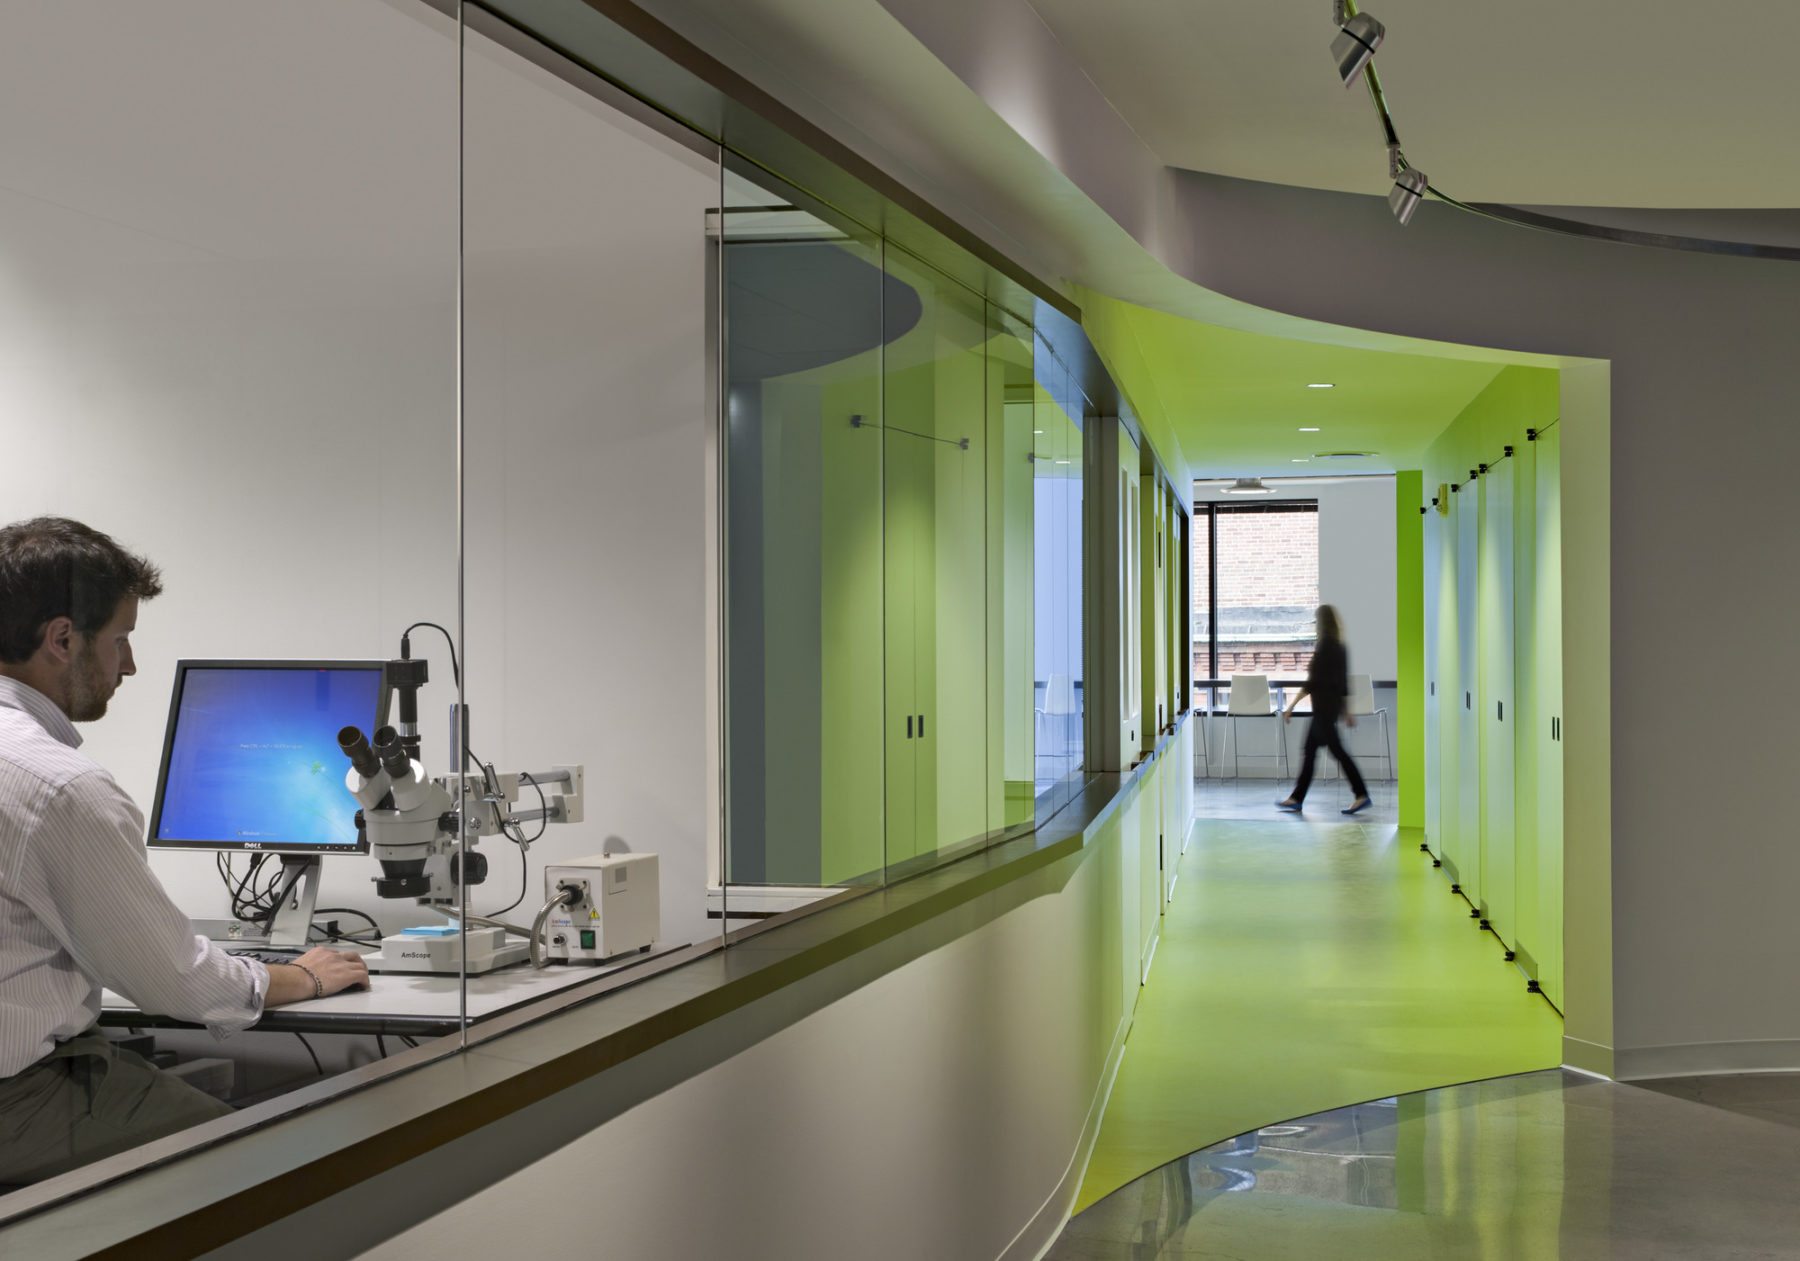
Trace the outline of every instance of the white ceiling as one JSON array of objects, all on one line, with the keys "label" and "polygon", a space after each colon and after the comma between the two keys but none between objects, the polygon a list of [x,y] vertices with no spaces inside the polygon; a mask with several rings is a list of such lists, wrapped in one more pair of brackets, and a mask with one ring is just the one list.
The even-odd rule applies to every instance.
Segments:
[{"label": "white ceiling", "polygon": [[[1507,5],[1447,3],[1443,0],[1369,0],[1368,11],[1388,27],[1376,63],[1409,160],[1448,194],[1467,200],[1582,206],[1800,207],[1800,91],[1793,66],[1800,49],[1800,5],[1772,0],[1721,0],[1702,6],[1663,0],[1517,0]],[[1169,165],[1273,182],[1359,192],[1382,192],[1387,186],[1382,136],[1366,91],[1341,87],[1328,50],[1333,31],[1330,0],[1029,0],[1053,33],[1146,144]]]}]

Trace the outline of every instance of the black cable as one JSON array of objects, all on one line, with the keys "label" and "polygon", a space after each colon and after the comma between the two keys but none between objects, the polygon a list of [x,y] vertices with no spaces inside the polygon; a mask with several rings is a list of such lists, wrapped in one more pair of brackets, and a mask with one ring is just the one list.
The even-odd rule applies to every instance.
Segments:
[{"label": "black cable", "polygon": [[279,877],[279,865],[270,881],[259,889],[254,884],[266,864],[267,854],[258,853],[252,856],[248,869],[242,878],[236,877],[232,870],[229,856],[220,854],[217,865],[231,898],[231,911],[235,918],[262,925],[265,919],[271,921],[279,905],[273,896]]},{"label": "black cable", "polygon": [[411,1048],[416,1048],[419,1044],[415,1038],[405,1035],[399,1035],[399,1040]]},{"label": "black cable", "polygon": [[531,784],[536,792],[540,802],[541,815],[539,821],[540,825],[538,830],[525,844],[534,843],[542,837],[547,829],[548,820],[548,812],[547,799],[541,786],[530,773],[521,771],[518,776],[523,780]]},{"label": "black cable", "polygon": [[[1467,203],[1445,193],[1428,183],[1424,192],[1459,210],[1488,219],[1561,235],[1647,247],[1732,257],[1789,262],[1800,261],[1800,247],[1707,238],[1618,227],[1557,216],[1502,203]],[[1400,142],[1376,67],[1371,60],[1362,72],[1382,128],[1387,147],[1396,157],[1400,171],[1413,169],[1400,152]],[[1347,16],[1357,13],[1353,2],[1345,7]]]},{"label": "black cable", "polygon": [[383,1036],[378,1033],[375,1037],[380,1057],[384,1059],[387,1057],[388,1053]]},{"label": "black cable", "polygon": [[258,909],[258,913],[254,918],[263,928],[266,933],[272,929],[273,921],[279,911],[283,866],[278,862],[271,866],[265,860],[268,855],[258,854],[256,858],[256,870],[260,872],[263,868],[270,868],[269,878],[258,892],[252,906]]},{"label": "black cable", "polygon": [[294,1036],[299,1039],[312,1059],[319,1076],[325,1076],[321,1061],[303,1034],[295,1033]]},{"label": "black cable", "polygon": [[489,919],[505,915],[518,907],[525,897],[528,887],[528,865],[527,852],[523,846],[518,846],[521,857],[521,868],[519,892],[513,901],[506,906],[488,914]]},{"label": "black cable", "polygon": [[1450,196],[1429,184],[1426,192],[1446,204],[1466,212],[1493,220],[1553,233],[1645,247],[1774,261],[1800,261],[1800,247],[1723,240],[1616,227],[1547,214],[1501,203],[1467,203]]},{"label": "black cable", "polygon": [[[381,933],[381,927],[374,917],[367,913],[353,908],[341,907],[327,907],[318,909],[314,914],[319,915],[333,914],[352,915],[366,921],[378,937]],[[352,934],[345,933],[329,934],[336,939],[357,940]]]},{"label": "black cable", "polygon": [[540,784],[527,772],[520,772],[520,778],[531,784],[539,798],[541,811],[540,826],[536,834],[529,838],[524,837],[522,829],[515,833],[506,829],[503,821],[503,834],[518,847],[521,858],[520,886],[518,894],[512,902],[505,907],[491,913],[492,917],[505,915],[518,907],[524,899],[529,888],[528,853],[529,846],[544,835],[548,821],[547,799]]},{"label": "black cable", "polygon": [[413,624],[403,631],[403,649],[412,631],[421,627],[435,629],[444,636],[450,653],[454,681],[460,685],[460,666],[457,658],[454,640],[449,631],[437,623],[426,621],[420,621]]},{"label": "black cable", "polygon": [[315,922],[309,925],[309,946],[315,940],[311,935],[316,933],[316,939],[319,943],[326,944],[338,942],[350,942],[364,944],[374,944],[379,942],[378,930],[358,930],[354,932],[346,932],[322,928]]}]

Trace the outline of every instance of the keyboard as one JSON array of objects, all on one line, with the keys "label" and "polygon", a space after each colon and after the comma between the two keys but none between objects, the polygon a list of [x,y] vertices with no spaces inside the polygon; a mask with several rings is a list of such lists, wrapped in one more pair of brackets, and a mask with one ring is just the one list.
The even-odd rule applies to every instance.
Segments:
[{"label": "keyboard", "polygon": [[264,947],[262,948],[230,950],[226,952],[235,957],[249,959],[266,964],[289,964],[302,955],[304,951]]}]

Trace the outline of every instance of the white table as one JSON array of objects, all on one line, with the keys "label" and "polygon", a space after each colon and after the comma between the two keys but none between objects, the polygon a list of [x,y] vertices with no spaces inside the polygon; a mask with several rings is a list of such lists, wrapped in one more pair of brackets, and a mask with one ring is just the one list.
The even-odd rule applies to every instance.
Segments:
[{"label": "white table", "polygon": [[[383,973],[372,976],[369,990],[353,990],[270,1010],[251,1028],[262,1031],[437,1036],[455,1031],[461,1021],[459,976]],[[472,1022],[483,1020],[569,987],[631,968],[682,947],[663,943],[603,965],[552,965],[540,970],[523,963],[468,978],[467,1017]],[[185,1022],[141,1012],[126,998],[107,989],[103,992],[100,1024],[115,1027],[195,1027]]]}]

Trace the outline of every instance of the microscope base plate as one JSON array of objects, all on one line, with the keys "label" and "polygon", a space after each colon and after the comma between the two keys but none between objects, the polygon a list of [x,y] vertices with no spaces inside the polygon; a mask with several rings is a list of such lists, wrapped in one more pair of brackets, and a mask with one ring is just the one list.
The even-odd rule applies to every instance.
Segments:
[{"label": "microscope base plate", "polygon": [[[455,975],[462,971],[460,940],[455,936],[421,938],[404,934],[395,934],[383,938],[381,951],[364,956],[370,973],[446,974]],[[478,975],[528,960],[530,947],[523,941],[507,941],[503,930],[485,927],[469,929],[467,974]]]}]

